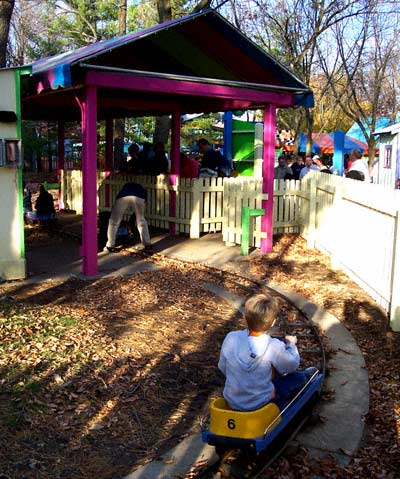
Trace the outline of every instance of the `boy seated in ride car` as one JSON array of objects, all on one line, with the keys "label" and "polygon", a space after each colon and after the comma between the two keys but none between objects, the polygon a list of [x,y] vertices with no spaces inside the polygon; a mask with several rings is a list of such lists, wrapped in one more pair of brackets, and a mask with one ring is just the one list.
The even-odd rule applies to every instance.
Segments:
[{"label": "boy seated in ride car", "polygon": [[[246,300],[244,315],[247,329],[229,332],[224,340],[221,350],[218,366],[226,378],[223,395],[228,405],[232,410],[243,411],[250,411],[258,409],[271,401],[275,402],[281,407],[288,397],[299,390],[307,381],[313,371],[298,372],[294,373],[300,362],[300,357],[296,344],[298,339],[294,336],[286,336],[284,342],[279,339],[271,337],[267,332],[275,324],[278,307],[277,302],[271,295],[258,294]],[[273,368],[278,374],[274,380],[273,376]],[[278,375],[288,375],[282,377]]]}]

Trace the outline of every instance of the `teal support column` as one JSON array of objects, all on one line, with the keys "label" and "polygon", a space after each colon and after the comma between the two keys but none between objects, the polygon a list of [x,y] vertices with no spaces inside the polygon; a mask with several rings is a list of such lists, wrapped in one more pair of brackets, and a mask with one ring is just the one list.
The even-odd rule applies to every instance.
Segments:
[{"label": "teal support column", "polygon": [[242,224],[241,247],[241,255],[247,256],[249,252],[250,236],[250,222],[252,217],[261,216],[265,214],[265,209],[252,209],[248,207],[242,207]]},{"label": "teal support column", "polygon": [[343,176],[344,151],[344,143],[345,135],[343,131],[338,130],[334,132],[334,148],[333,167],[334,171],[336,171],[339,176]]},{"label": "teal support column", "polygon": [[228,112],[224,112],[224,125],[223,142],[224,154],[225,158],[231,161],[233,157],[233,141],[232,137],[233,131],[233,115],[231,111],[226,111]]}]

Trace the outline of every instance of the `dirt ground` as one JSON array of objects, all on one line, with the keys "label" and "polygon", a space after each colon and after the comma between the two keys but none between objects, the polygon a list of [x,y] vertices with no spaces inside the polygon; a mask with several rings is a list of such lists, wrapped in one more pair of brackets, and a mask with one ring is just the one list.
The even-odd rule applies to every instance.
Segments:
[{"label": "dirt ground", "polygon": [[[84,282],[75,278],[64,282],[24,286],[17,282],[0,284],[0,372],[0,478],[120,478],[138,465],[157,457],[191,431],[197,429],[199,417],[206,414],[209,398],[221,391],[222,379],[215,370],[220,346],[226,331],[242,327],[240,315],[226,302],[210,294],[203,286],[203,280],[218,283],[238,294],[248,297],[255,285],[228,275],[154,255],[146,260],[161,266],[162,271],[142,273],[133,277]],[[371,409],[367,418],[365,443],[347,469],[340,469],[329,459],[316,463],[310,460],[305,451],[280,459],[272,470],[275,478],[346,477],[398,478],[400,467],[400,406],[399,402],[400,336],[389,331],[386,314],[343,273],[331,270],[327,258],[316,251],[309,251],[303,239],[290,235],[276,238],[273,253],[243,262],[243,272],[281,284],[306,296],[336,315],[352,333],[364,353],[371,384]],[[297,314],[290,305],[281,301],[283,315]],[[32,234],[27,242],[45,241],[43,236]],[[135,254],[127,249],[124,254]]]}]

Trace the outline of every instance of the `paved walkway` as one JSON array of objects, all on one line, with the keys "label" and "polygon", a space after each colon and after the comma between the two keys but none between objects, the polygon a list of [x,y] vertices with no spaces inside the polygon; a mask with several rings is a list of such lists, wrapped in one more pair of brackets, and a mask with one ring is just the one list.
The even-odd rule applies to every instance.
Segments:
[{"label": "paved walkway", "polygon": [[[331,314],[292,291],[286,290],[279,285],[268,284],[268,286],[289,300],[311,320],[318,325],[321,331],[326,335],[333,352],[328,364],[331,373],[326,380],[326,389],[334,391],[333,400],[320,403],[318,411],[324,422],[306,430],[297,437],[296,441],[307,448],[312,455],[320,457],[330,453],[343,465],[347,464],[359,446],[364,428],[364,419],[369,407],[369,394],[368,375],[362,354],[348,330]],[[64,232],[66,237],[61,249],[60,244],[43,246],[27,252],[29,281],[42,281],[48,279],[65,279],[72,275],[80,275],[81,263],[79,256],[79,246],[76,240],[80,235],[80,218],[73,214],[59,221],[58,228]],[[221,235],[214,234],[206,235],[197,241],[182,237],[171,238],[163,234],[151,235],[155,251],[172,258],[203,264],[225,270],[234,271],[243,259],[238,246],[226,247],[222,241]],[[192,464],[198,461],[206,460],[211,462],[215,460],[214,448],[202,444],[198,435],[192,435],[182,441],[159,461],[154,461],[130,474],[126,479],[171,479],[184,476]],[[101,276],[127,275],[151,269],[157,269],[157,267],[136,257],[100,252],[99,257],[99,271]],[[219,295],[239,309],[244,300],[221,288],[214,286],[213,293]]]}]

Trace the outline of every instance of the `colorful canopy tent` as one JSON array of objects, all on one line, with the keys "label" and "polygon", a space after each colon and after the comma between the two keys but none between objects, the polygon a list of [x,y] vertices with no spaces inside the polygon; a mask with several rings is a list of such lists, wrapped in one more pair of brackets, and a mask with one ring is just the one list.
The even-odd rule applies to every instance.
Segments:
[{"label": "colorful canopy tent", "polygon": [[[299,152],[306,152],[307,138],[306,134],[302,133],[300,133],[299,142],[299,147],[298,145]],[[313,142],[311,150],[314,153],[319,153],[321,152],[320,147],[315,141],[316,134],[312,134]]]},{"label": "colorful canopy tent", "polygon": [[[106,154],[109,162],[112,157],[112,127],[114,118],[164,114],[172,115],[171,173],[170,178],[173,185],[179,175],[180,121],[182,113],[189,113],[264,108],[263,192],[270,199],[263,201],[262,231],[267,233],[261,244],[262,252],[270,251],[272,247],[273,178],[276,108],[300,105],[312,106],[313,99],[311,90],[282,65],[252,42],[214,10],[208,10],[164,23],[142,31],[128,34],[35,62],[31,66],[31,75],[22,78],[22,114],[24,119],[59,120],[59,159],[61,168],[63,155],[63,121],[78,119],[82,121],[83,143],[82,169],[83,177],[83,273],[89,275],[97,275],[97,235],[96,146],[97,140],[96,121],[106,119]],[[175,216],[175,202],[172,194],[170,204],[170,217]],[[170,233],[174,233],[174,226],[171,222]]]},{"label": "colorful canopy tent", "polygon": [[[334,153],[334,133],[324,133],[318,136],[315,134],[312,135],[313,140],[312,151],[313,153],[330,154]],[[346,135],[344,139],[344,153],[350,153],[352,149],[358,149],[362,151],[362,154],[368,150],[368,146],[366,143]],[[300,135],[299,147],[299,151],[304,152],[306,149],[306,136],[303,132]]]}]

